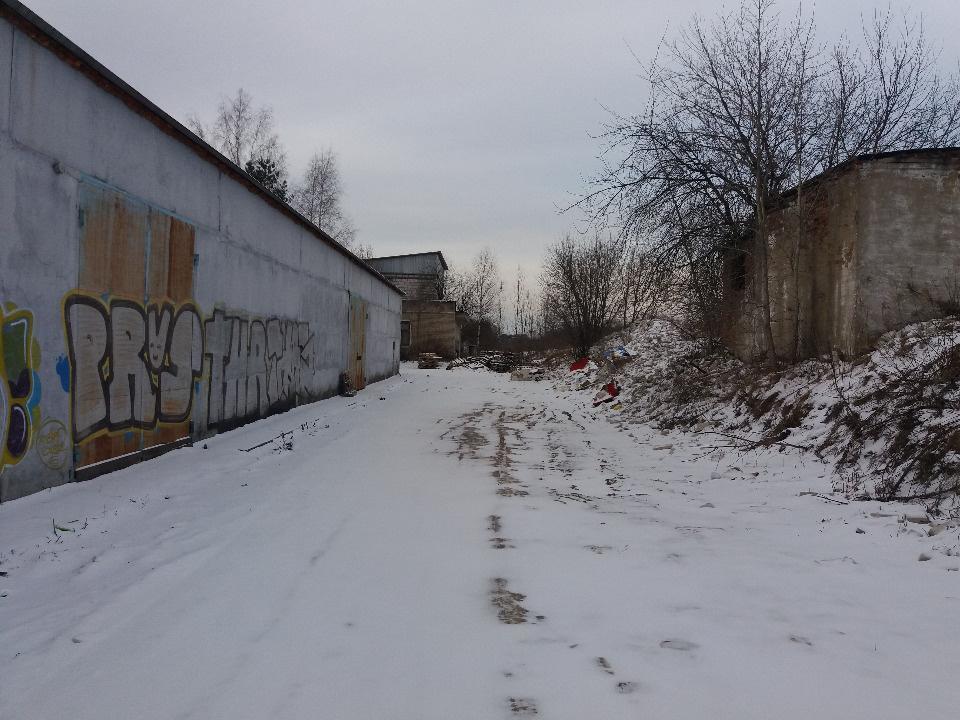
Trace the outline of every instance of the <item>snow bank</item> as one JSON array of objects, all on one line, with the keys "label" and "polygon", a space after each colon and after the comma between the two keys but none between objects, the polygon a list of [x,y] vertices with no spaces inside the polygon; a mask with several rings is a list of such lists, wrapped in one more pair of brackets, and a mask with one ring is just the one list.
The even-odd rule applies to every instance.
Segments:
[{"label": "snow bank", "polygon": [[[618,403],[597,408],[619,422],[650,422],[663,429],[679,429],[711,436],[715,447],[812,454],[830,461],[835,470],[834,488],[850,497],[890,500],[924,500],[942,509],[955,504],[960,478],[960,324],[955,317],[908,326],[885,335],[872,353],[849,361],[828,357],[774,369],[755,368],[727,354],[709,351],[701,342],[685,338],[675,326],[663,320],[646,321],[623,335],[613,336],[594,350],[598,361],[575,373],[554,370],[554,382],[569,391],[592,397],[603,384],[616,377],[624,390]],[[609,349],[622,345],[627,354],[603,360]]]}]

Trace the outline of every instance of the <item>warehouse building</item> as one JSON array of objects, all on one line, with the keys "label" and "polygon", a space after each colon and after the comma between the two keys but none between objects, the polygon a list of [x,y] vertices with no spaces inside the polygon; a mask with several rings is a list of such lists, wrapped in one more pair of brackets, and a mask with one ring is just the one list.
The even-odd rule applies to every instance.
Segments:
[{"label": "warehouse building", "polygon": [[0,501],[126,465],[260,417],[335,394],[343,372],[359,387],[398,372],[402,293],[394,284],[279,200],[239,168],[19,3],[0,0],[0,378]]},{"label": "warehouse building", "polygon": [[455,301],[445,299],[445,274],[449,268],[440,251],[428,252],[372,258],[367,262],[403,290],[401,333],[401,360],[415,359],[420,353],[434,353],[445,358],[458,357],[461,351],[461,326],[465,320],[462,314],[458,313]]}]

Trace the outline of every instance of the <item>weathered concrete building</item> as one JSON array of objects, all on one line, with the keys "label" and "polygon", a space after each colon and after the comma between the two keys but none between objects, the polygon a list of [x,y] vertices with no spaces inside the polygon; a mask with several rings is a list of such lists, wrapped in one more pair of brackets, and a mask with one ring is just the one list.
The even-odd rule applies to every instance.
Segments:
[{"label": "weathered concrete building", "polygon": [[336,393],[340,372],[348,372],[359,386],[398,372],[401,294],[393,284],[273,196],[241,170],[17,2],[0,0],[0,449],[0,500],[6,500],[129,463],[248,421]]},{"label": "weathered concrete building", "polygon": [[[775,352],[780,359],[809,358],[836,350],[848,358],[870,349],[881,334],[910,323],[936,317],[960,309],[960,149],[923,149],[856,157],[793,190],[769,208],[768,277]],[[726,259],[726,291],[730,321],[726,329],[726,342],[740,358],[754,359],[763,343],[750,252],[732,251]]]},{"label": "weathered concrete building", "polygon": [[405,292],[402,305],[401,342],[401,359],[414,359],[419,353],[430,352],[452,359],[460,354],[460,324],[455,301],[443,300],[444,277],[448,267],[440,251],[372,258],[367,262]]}]

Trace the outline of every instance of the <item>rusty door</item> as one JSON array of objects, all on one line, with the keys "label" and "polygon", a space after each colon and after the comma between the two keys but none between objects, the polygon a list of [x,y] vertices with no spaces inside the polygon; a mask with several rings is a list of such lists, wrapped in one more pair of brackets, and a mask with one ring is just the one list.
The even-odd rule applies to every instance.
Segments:
[{"label": "rusty door", "polygon": [[367,303],[361,299],[350,296],[349,326],[349,363],[348,372],[355,388],[359,390],[364,388],[366,380],[364,370],[365,338]]},{"label": "rusty door", "polygon": [[185,308],[190,314],[179,321],[178,336],[195,335],[187,325],[199,320],[192,303],[194,228],[185,222],[114,191],[86,182],[80,184],[80,247],[77,289],[64,300],[64,318],[71,371],[71,419],[76,469],[151,448],[190,436],[189,412],[176,416],[163,396],[176,397],[181,408],[192,389],[191,369],[196,363],[178,353],[179,370],[171,366],[171,326]]}]

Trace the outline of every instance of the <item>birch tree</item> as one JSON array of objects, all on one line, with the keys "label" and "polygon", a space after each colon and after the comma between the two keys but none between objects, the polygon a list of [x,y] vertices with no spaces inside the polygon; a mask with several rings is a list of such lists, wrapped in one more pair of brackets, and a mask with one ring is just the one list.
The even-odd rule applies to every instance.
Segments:
[{"label": "birch tree", "polygon": [[343,185],[336,153],[330,148],[314,153],[309,162],[301,182],[293,189],[291,201],[295,208],[311,222],[342,244],[348,247],[354,247],[356,239],[356,230],[351,220],[342,208]]},{"label": "birch tree", "polygon": [[187,125],[203,140],[211,144],[232,162],[249,172],[270,191],[285,201],[288,175],[286,154],[275,128],[274,110],[268,105],[255,105],[252,95],[241,87],[232,97],[222,97],[219,103],[214,121],[208,126],[195,112],[187,117]]}]

